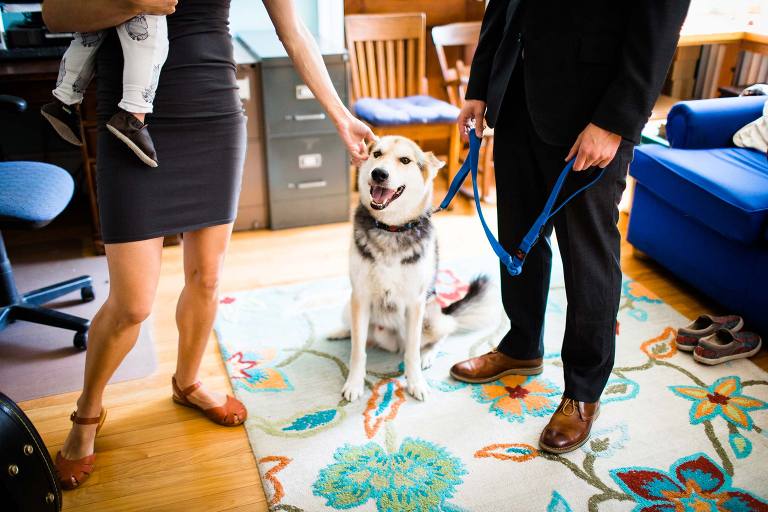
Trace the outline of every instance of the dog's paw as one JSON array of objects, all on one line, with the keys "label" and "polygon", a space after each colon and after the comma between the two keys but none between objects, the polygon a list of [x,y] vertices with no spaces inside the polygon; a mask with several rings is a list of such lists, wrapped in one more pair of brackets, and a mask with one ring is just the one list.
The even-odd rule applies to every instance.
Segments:
[{"label": "dog's paw", "polygon": [[350,339],[351,335],[351,331],[348,329],[341,329],[331,333],[326,336],[326,339],[330,341],[337,341],[346,340]]},{"label": "dog's paw", "polygon": [[428,397],[430,393],[429,387],[425,379],[421,376],[415,378],[407,378],[407,390],[409,394],[418,400],[425,401]]},{"label": "dog's paw", "polygon": [[342,389],[342,394],[345,399],[350,402],[354,402],[363,396],[365,390],[364,381],[361,379],[347,379]]},{"label": "dog's paw", "polygon": [[432,366],[436,358],[437,353],[433,350],[429,350],[421,354],[421,367],[424,371]]}]

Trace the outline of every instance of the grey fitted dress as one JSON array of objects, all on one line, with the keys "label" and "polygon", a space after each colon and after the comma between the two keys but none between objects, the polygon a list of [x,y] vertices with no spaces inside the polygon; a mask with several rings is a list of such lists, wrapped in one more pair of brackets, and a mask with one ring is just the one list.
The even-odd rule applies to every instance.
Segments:
[{"label": "grey fitted dress", "polygon": [[115,30],[110,30],[97,55],[97,100],[99,124],[97,158],[97,189],[102,235],[105,243],[119,243],[149,239],[232,222],[236,214],[246,147],[245,119],[237,90],[232,43],[228,27],[230,0],[186,0],[179,2],[177,12],[167,18],[170,47],[167,60],[161,71],[154,101],[154,113],[146,117],[158,156],[159,168],[145,166],[128,148],[105,129],[105,124],[116,111],[122,95],[123,54]]}]

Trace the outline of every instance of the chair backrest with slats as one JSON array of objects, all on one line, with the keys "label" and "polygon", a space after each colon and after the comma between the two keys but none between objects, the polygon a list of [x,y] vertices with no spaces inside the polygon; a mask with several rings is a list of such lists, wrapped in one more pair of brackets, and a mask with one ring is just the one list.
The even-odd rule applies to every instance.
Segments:
[{"label": "chair backrest with slats", "polygon": [[[433,27],[431,31],[433,41],[435,45],[439,64],[450,103],[460,107],[464,96],[469,73],[469,67],[467,63],[471,62],[479,37],[481,26],[481,22],[461,22]],[[449,62],[446,47],[460,47],[458,57],[453,63]]]},{"label": "chair backrest with slats", "polygon": [[426,32],[426,18],[424,13],[399,13],[395,14],[349,15],[345,17],[346,38],[351,68],[353,101],[362,98],[396,98],[427,93],[425,36]]}]

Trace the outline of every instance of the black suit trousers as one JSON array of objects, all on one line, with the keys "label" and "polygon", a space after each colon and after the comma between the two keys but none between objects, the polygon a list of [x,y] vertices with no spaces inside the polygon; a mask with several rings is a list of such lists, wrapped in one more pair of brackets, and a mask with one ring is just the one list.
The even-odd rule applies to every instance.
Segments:
[{"label": "black suit trousers", "polygon": [[[569,202],[545,229],[541,238],[528,255],[521,275],[512,278],[503,266],[501,272],[502,300],[512,326],[497,348],[503,353],[518,359],[542,358],[544,322],[550,279],[552,252],[550,236],[554,228],[563,264],[568,305],[562,351],[565,385],[564,396],[580,401],[593,402],[599,399],[612,370],[615,350],[615,334],[622,279],[620,267],[620,234],[618,230],[618,203],[625,187],[627,170],[633,154],[633,143],[623,140],[615,157],[598,183]],[[510,250],[516,247],[541,211],[551,189],[564,166],[569,147],[546,144],[536,132],[527,110],[524,94],[521,66],[517,66],[514,73],[495,128],[494,160],[496,177],[499,237],[503,246]],[[594,177],[595,168],[570,175],[562,193],[563,197]],[[552,98],[552,107],[557,109],[557,98]]]}]

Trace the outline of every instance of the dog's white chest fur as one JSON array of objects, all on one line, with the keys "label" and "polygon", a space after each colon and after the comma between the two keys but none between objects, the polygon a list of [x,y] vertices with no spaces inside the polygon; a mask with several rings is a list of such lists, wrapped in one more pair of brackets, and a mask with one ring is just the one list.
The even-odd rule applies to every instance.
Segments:
[{"label": "dog's white chest fur", "polygon": [[[369,233],[364,243],[357,239],[352,245],[350,259],[350,276],[355,292],[366,296],[371,308],[369,342],[389,351],[404,351],[406,306],[424,300],[433,283],[436,266],[435,241],[430,231],[427,236],[416,241],[404,241],[404,235],[384,231]],[[422,338],[422,345],[428,340]]]}]

